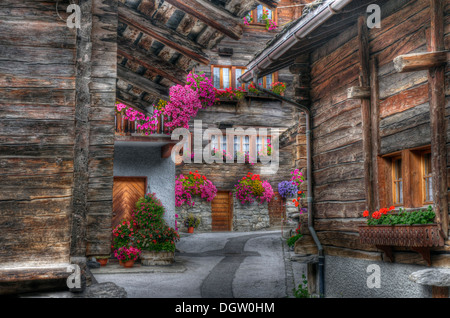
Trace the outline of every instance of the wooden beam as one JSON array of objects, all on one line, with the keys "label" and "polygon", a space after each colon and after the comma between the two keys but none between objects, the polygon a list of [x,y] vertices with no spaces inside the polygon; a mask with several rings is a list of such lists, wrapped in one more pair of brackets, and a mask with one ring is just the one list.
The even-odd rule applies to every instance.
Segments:
[{"label": "wooden beam", "polygon": [[170,47],[189,58],[206,65],[209,64],[209,57],[202,51],[203,47],[197,43],[191,40],[187,37],[167,27],[156,20],[151,20],[146,16],[130,8],[119,2],[119,20],[133,27],[150,36],[161,43]]},{"label": "wooden beam", "polygon": [[380,121],[379,112],[379,105],[380,101],[379,96],[378,63],[377,57],[373,57],[370,62],[370,84],[371,94],[370,98],[371,104],[371,127],[372,149],[372,171],[373,179],[374,209],[377,210],[381,208],[380,203],[379,179],[378,160],[378,155],[380,151],[380,138],[379,125]]},{"label": "wooden beam", "polygon": [[145,113],[149,112],[148,109],[152,108],[153,104],[137,97],[117,87],[116,90],[116,99],[121,102]]},{"label": "wooden beam", "polygon": [[187,72],[177,67],[171,63],[164,60],[159,57],[149,53],[139,47],[135,45],[130,41],[119,38],[118,41],[118,49],[117,53],[123,56],[129,60],[133,61],[143,66],[149,70],[163,77],[168,79],[174,83],[184,85],[188,74]]},{"label": "wooden beam", "polygon": [[[446,148],[447,138],[445,108],[446,110],[445,85],[445,65],[430,68],[428,74],[430,102],[431,149],[432,181],[432,185],[434,197],[434,205],[437,222],[441,224],[444,237],[448,239],[449,219],[448,213],[447,182],[447,152]],[[445,0],[430,0],[431,23],[430,34],[431,38],[429,51],[436,52],[441,51],[445,49],[444,34],[444,16]]]},{"label": "wooden beam", "polygon": [[[374,190],[372,163],[372,151],[371,128],[371,100],[370,99],[361,99],[361,109],[363,137],[364,178],[366,193],[366,208],[370,211],[374,211],[374,207],[375,205],[373,188]],[[360,67],[360,87],[370,87],[370,68],[369,64],[370,60],[368,29],[367,28],[365,15],[358,18],[358,56]]]},{"label": "wooden beam", "polygon": [[354,86],[355,87],[350,87],[347,92],[347,98],[350,99],[370,99],[371,95],[371,91],[370,87],[366,87]]},{"label": "wooden beam", "polygon": [[142,76],[135,73],[129,69],[121,65],[117,65],[117,77],[132,84],[136,87],[148,93],[153,94],[162,99],[168,99],[169,95],[169,89],[150,80]]},{"label": "wooden beam", "polygon": [[423,70],[427,70],[433,67],[437,67],[443,65],[447,62],[447,58],[448,52],[444,51],[437,52],[413,53],[411,54],[401,55],[397,57],[393,60],[394,64],[394,67],[398,73],[407,72],[419,71]]},{"label": "wooden beam", "polygon": [[202,0],[167,0],[165,1],[181,10],[195,17],[211,27],[235,40],[239,40],[243,34],[243,27],[242,20],[238,18],[222,8],[219,7],[210,2]]}]

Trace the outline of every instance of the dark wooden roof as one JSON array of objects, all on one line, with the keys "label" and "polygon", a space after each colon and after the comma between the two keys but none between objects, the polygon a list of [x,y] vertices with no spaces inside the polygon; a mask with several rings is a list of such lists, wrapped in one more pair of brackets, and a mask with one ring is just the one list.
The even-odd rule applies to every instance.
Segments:
[{"label": "dark wooden roof", "polygon": [[270,0],[139,0],[120,0],[118,9],[119,13],[117,64],[117,100],[144,111],[150,109],[153,103],[157,103],[161,99],[168,100],[169,89],[172,85],[184,83],[187,74],[198,64],[209,64],[209,58],[206,52],[215,47],[225,36],[237,40],[243,35],[243,17],[260,3],[269,7],[276,7],[276,1]]}]

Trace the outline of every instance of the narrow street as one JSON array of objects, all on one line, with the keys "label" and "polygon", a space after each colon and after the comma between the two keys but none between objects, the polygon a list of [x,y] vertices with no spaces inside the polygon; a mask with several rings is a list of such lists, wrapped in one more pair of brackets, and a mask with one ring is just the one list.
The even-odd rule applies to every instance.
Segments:
[{"label": "narrow street", "polygon": [[[296,280],[292,272],[296,272],[296,276],[302,276],[298,271],[293,271],[291,262],[286,260],[289,256],[288,248],[282,239],[279,231],[263,231],[259,232],[241,232],[237,233],[229,232],[193,234],[183,235],[177,247],[174,266],[168,266],[161,272],[116,274],[95,274],[95,278],[100,282],[112,282],[124,288],[130,298],[276,298],[292,297],[292,290]],[[176,272],[171,268],[177,268]]]}]

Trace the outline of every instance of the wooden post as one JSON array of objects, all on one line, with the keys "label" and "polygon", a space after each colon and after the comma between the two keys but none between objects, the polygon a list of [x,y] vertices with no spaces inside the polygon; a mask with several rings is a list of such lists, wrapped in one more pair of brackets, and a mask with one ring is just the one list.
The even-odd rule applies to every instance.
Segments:
[{"label": "wooden post", "polygon": [[[366,208],[370,211],[374,211],[373,177],[372,166],[372,153],[371,120],[371,98],[361,99],[361,113],[362,117],[363,141],[364,172],[366,193]],[[361,15],[358,19],[358,42],[359,48],[358,55],[360,66],[360,87],[370,87],[370,69],[369,65],[370,59],[368,31],[366,24],[366,17]]]},{"label": "wooden post", "polygon": [[[446,105],[445,94],[445,65],[431,68],[428,73],[428,78],[430,90],[430,114],[431,136],[431,160],[433,180],[433,188],[435,208],[437,221],[441,224],[444,237],[448,238],[449,219],[448,218],[447,179],[447,162],[446,133],[445,110]],[[441,51],[445,49],[444,36],[444,0],[430,0],[431,23],[430,34],[430,52]]]},{"label": "wooden post", "polygon": [[380,208],[379,203],[379,198],[378,183],[378,157],[380,145],[379,126],[379,91],[378,68],[378,63],[377,58],[373,58],[370,62],[370,77],[371,81],[370,85],[371,93],[371,116],[372,158],[373,191],[374,199],[374,210],[378,210]]}]

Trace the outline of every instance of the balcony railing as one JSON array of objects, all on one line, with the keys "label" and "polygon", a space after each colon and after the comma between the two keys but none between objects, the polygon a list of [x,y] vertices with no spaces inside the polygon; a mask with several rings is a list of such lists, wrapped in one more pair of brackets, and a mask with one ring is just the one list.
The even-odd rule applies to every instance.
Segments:
[{"label": "balcony railing", "polygon": [[[145,131],[137,129],[137,120],[133,121],[126,119],[124,115],[116,112],[115,117],[115,134],[124,136],[139,135],[145,135]],[[164,123],[164,119],[162,115],[158,116],[158,121],[157,128],[154,134],[163,134],[165,130]]]}]

